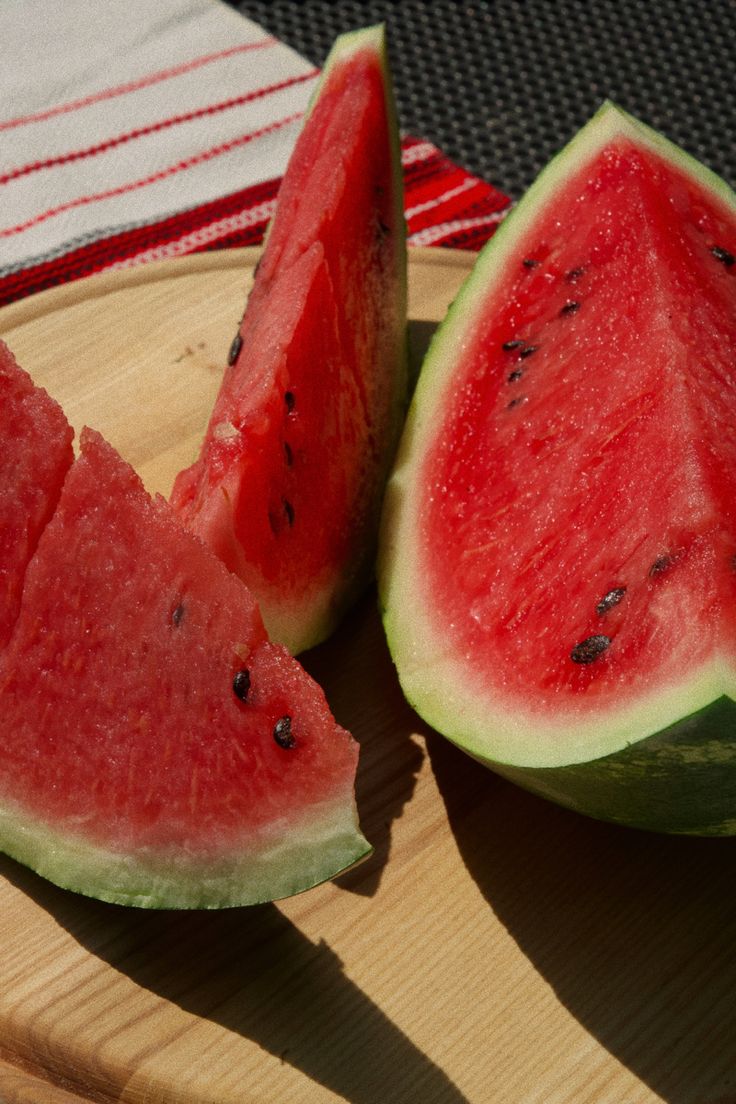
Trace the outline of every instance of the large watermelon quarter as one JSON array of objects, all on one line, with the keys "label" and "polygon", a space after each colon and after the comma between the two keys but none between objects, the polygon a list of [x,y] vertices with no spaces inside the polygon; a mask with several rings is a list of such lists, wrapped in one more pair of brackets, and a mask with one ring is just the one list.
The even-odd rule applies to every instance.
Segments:
[{"label": "large watermelon quarter", "polygon": [[264,251],[197,461],[177,477],[170,500],[184,520],[257,595],[269,635],[296,653],[327,637],[372,572],[381,498],[405,412],[406,372],[406,256],[399,143],[382,26],[341,36],[332,49],[282,183]]},{"label": "large watermelon quarter", "polygon": [[81,452],[67,473],[55,511],[40,536],[25,573],[19,613],[0,659],[0,849],[57,884],[108,901],[145,907],[208,908],[250,904],[293,895],[335,875],[371,850],[358,829],[353,789],[358,745],[332,718],[322,691],[283,647],[269,642],[254,598],[201,541],[182,526],[165,500],[149,498],[136,474],[98,434],[86,429],[81,436]]},{"label": "large watermelon quarter", "polygon": [[405,694],[427,721],[477,758],[529,788],[584,812],[621,823],[680,833],[736,833],[736,198],[724,183],[662,137],[608,103],[543,173],[487,246],[430,347],[387,496],[380,575],[386,630]]}]

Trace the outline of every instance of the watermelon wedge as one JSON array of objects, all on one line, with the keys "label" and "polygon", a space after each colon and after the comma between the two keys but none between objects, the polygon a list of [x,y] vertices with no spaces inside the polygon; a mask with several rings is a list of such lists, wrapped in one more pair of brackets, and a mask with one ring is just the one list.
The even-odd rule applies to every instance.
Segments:
[{"label": "watermelon wedge", "polygon": [[7,346],[0,342],[0,649],[6,644],[17,616],[25,571],[43,528],[54,510],[66,472],[72,460],[72,430],[58,404],[43,390],[35,387],[30,377],[19,367]]},{"label": "watermelon wedge", "polygon": [[266,245],[197,461],[177,477],[170,500],[182,519],[246,582],[258,599],[269,635],[296,653],[327,637],[372,572],[382,493],[405,412],[406,380],[406,257],[399,144],[382,26],[343,35],[333,47],[281,186]]},{"label": "watermelon wedge", "polygon": [[[269,642],[255,601],[241,582],[180,522],[163,499],[150,499],[136,474],[96,432],[83,430],[80,455],[67,471],[58,503],[26,568],[18,617],[0,659],[0,849],[57,884],[110,902],[147,907],[210,908],[257,903],[295,894],[335,875],[371,851],[358,829],[353,791],[358,745],[332,718],[321,690],[283,647]],[[2,383],[2,407],[10,385]]]},{"label": "watermelon wedge", "polygon": [[536,792],[598,818],[670,832],[719,835],[736,832],[736,199],[723,182],[674,145],[608,103],[539,177],[484,251],[432,344],[423,367],[386,501],[380,571],[386,632],[405,694],[426,720],[473,756]]}]

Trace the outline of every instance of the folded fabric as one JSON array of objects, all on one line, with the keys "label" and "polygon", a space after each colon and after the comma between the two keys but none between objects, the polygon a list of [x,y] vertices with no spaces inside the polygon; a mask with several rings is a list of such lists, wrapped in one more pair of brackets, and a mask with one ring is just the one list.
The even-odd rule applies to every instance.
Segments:
[{"label": "folded fabric", "polygon": [[[216,248],[259,244],[273,210],[278,186],[319,73],[312,64],[219,0],[115,0],[99,6],[80,0],[54,5],[42,0],[9,0],[0,7],[0,35],[6,61],[0,76],[0,303],[99,271]],[[402,140],[409,242],[476,249],[490,236],[509,203],[504,195],[452,163],[431,143],[407,136]]]}]

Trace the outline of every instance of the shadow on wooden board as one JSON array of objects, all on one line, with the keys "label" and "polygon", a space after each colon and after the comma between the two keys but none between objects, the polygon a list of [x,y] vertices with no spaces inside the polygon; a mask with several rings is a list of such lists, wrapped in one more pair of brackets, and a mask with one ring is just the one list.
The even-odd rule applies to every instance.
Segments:
[{"label": "shadow on wooden board", "polygon": [[480,766],[434,732],[425,737],[432,766],[463,861],[494,912],[570,1012],[609,1051],[668,1104],[734,1104],[736,1094],[736,839],[704,839],[668,836],[608,825],[559,808],[512,785]]},{"label": "shadow on wooden board", "polygon": [[208,912],[148,912],[82,899],[43,880],[0,854],[0,874],[34,900],[86,950],[156,996],[242,1036],[352,1104],[373,1104],[384,1099],[392,1104],[414,1104],[418,1100],[468,1104],[467,1099],[444,1072],[424,1054],[344,972],[341,961],[325,941],[312,942],[273,905]]},{"label": "shadow on wooden board", "polygon": [[337,880],[342,888],[371,898],[377,890],[390,853],[392,826],[412,797],[424,754],[420,746],[409,737],[417,731],[417,717],[403,697],[387,647],[378,613],[375,589],[371,586],[330,641],[299,657],[306,668],[323,688],[337,721],[350,731],[360,744],[360,754],[356,783],[356,798],[362,830],[375,849],[371,857]]},{"label": "shadow on wooden board", "polygon": [[208,912],[150,912],[81,899],[40,879],[31,872],[0,855],[0,873],[36,901],[89,952],[152,993],[198,1017],[202,1017],[243,1036],[352,1104],[372,1104],[384,1100],[397,1104],[413,1104],[417,1101],[440,1101],[444,1104],[468,1104],[464,1096],[449,1079],[345,974],[340,959],[323,940],[314,943],[302,933],[273,905]]}]

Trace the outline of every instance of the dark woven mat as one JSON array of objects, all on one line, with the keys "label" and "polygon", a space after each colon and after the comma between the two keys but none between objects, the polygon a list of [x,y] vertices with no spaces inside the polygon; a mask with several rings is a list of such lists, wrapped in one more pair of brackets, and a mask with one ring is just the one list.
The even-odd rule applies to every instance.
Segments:
[{"label": "dark woven mat", "polygon": [[337,33],[380,21],[387,23],[401,125],[407,131],[435,142],[454,160],[517,198],[553,153],[565,143],[607,97],[673,139],[736,186],[736,1],[730,0],[491,0],[485,3],[418,0],[339,0],[333,3],[322,0],[240,0],[232,4],[314,62],[321,65]]}]

